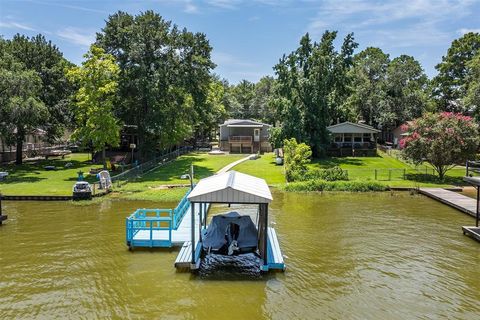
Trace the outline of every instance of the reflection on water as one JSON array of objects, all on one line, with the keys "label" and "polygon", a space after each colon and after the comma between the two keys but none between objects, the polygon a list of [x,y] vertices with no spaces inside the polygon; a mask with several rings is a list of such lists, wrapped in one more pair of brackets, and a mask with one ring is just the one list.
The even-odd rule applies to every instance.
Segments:
[{"label": "reflection on water", "polygon": [[[476,319],[480,313],[480,244],[462,235],[460,227],[473,223],[472,218],[425,197],[402,194],[298,194],[274,192],[274,201],[270,208],[270,223],[275,226],[287,265],[287,272],[261,276],[252,271],[257,257],[250,255],[238,269],[244,274],[240,275],[225,267],[232,262],[230,257],[210,257],[198,275],[177,272],[173,265],[179,249],[128,251],[125,242],[125,217],[138,207],[172,207],[176,205],[126,201],[107,201],[96,205],[80,207],[61,202],[4,202],[4,208],[10,219],[0,229],[0,318],[126,318],[257,319],[262,318],[285,319],[433,319],[445,318]],[[236,211],[247,212],[256,221],[256,207],[235,207]],[[213,207],[211,214],[229,211],[227,207]]]}]

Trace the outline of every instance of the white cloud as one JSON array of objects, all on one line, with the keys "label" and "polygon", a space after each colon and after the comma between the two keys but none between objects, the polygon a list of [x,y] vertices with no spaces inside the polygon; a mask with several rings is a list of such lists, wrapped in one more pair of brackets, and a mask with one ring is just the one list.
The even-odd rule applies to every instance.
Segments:
[{"label": "white cloud", "polygon": [[36,31],[36,29],[25,24],[13,21],[9,21],[5,22],[4,21],[0,21],[0,28],[19,29],[29,31]]},{"label": "white cloud", "polygon": [[348,0],[339,1],[328,0],[318,5],[316,16],[310,20],[306,31],[311,32],[314,36],[318,36],[326,29],[332,29],[336,30],[340,27],[345,31],[355,31],[355,33],[366,34],[377,40],[376,45],[384,45],[392,47],[403,47],[429,43],[436,44],[449,40],[452,35],[452,30],[445,31],[444,25],[454,20],[458,20],[472,13],[471,7],[475,0],[418,0],[404,1],[388,0],[382,1]]},{"label": "white cloud", "polygon": [[462,35],[466,34],[467,33],[473,32],[474,33],[480,33],[480,28],[474,29],[464,28],[462,28],[458,30],[458,33]]},{"label": "white cloud", "polygon": [[192,1],[188,1],[185,3],[184,12],[193,14],[194,13],[198,13],[198,7],[191,2]]},{"label": "white cloud", "polygon": [[210,5],[216,7],[224,9],[236,9],[238,5],[240,5],[242,1],[240,0],[206,0],[205,2]]},{"label": "white cloud", "polygon": [[215,51],[212,54],[212,59],[217,65],[221,65],[224,67],[253,67],[256,65],[255,64],[248,62],[243,61],[237,57],[228,53]]},{"label": "white cloud", "polygon": [[68,27],[64,29],[56,32],[56,35],[65,40],[70,42],[81,46],[88,47],[94,42],[95,42],[95,32],[86,32],[83,30],[71,27]]}]

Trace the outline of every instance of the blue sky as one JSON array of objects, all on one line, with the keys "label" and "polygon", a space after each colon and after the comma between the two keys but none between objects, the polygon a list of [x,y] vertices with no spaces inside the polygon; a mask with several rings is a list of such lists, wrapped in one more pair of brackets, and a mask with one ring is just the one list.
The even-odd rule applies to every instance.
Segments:
[{"label": "blue sky", "polygon": [[104,25],[108,15],[120,10],[134,14],[151,9],[161,14],[164,18],[192,31],[205,32],[213,48],[213,60],[218,66],[214,71],[234,84],[243,79],[257,81],[261,76],[274,74],[272,68],[283,54],[295,49],[301,36],[308,31],[314,39],[319,39],[324,30],[338,30],[340,39],[350,32],[354,32],[360,50],[369,46],[378,46],[393,58],[401,54],[409,54],[419,60],[430,78],[436,74],[434,67],[445,53],[452,40],[469,31],[480,32],[480,0],[406,0],[402,1],[332,0],[319,1],[309,0],[249,0],[142,0],[138,1],[106,0],[86,0],[82,1],[66,0],[0,0],[0,34],[9,39],[16,33],[31,35],[42,33],[60,48],[66,58],[75,63],[80,62],[90,43],[94,41],[95,35]]}]

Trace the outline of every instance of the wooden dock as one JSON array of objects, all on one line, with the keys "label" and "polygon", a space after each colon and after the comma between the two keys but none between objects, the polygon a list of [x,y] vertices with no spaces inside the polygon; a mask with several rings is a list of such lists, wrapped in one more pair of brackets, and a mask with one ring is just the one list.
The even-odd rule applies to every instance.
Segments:
[{"label": "wooden dock", "polygon": [[463,226],[462,229],[464,235],[467,235],[472,238],[480,242],[480,227],[470,226]]},{"label": "wooden dock", "polygon": [[448,205],[473,217],[477,216],[476,215],[476,200],[472,198],[463,195],[456,192],[446,190],[442,188],[419,188],[419,192],[424,195]]},{"label": "wooden dock", "polygon": [[[148,228],[139,231],[133,235],[130,247],[159,247],[182,246],[186,242],[191,240],[191,206],[188,206],[187,211],[182,218],[178,228],[169,230],[166,228],[149,230]],[[198,213],[200,209],[200,204],[197,203],[195,207],[195,224],[199,225],[199,218]]]}]

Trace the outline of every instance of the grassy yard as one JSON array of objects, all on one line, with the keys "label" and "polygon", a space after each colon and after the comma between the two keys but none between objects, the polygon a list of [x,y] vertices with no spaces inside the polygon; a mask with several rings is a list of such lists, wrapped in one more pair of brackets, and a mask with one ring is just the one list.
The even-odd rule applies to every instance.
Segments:
[{"label": "grassy yard", "polygon": [[[83,171],[87,181],[92,182],[96,181],[96,177],[87,175],[91,168],[98,168],[102,165],[94,165],[89,162],[89,154],[83,153],[77,153],[75,154],[67,155],[65,159],[57,158],[32,162],[27,162],[22,165],[18,166],[12,164],[6,165],[0,165],[0,171],[7,171],[9,175],[6,180],[0,182],[0,192],[6,195],[71,195],[72,186],[77,181],[78,171]],[[43,168],[46,166],[55,166],[56,170],[52,171],[48,171]],[[65,168],[66,163],[72,163],[71,167]]]},{"label": "grassy yard", "polygon": [[[109,197],[137,200],[172,201],[178,200],[186,193],[187,187],[180,187],[170,188],[169,185],[188,185],[190,181],[180,179],[181,175],[189,172],[190,165],[194,164],[195,181],[213,174],[230,163],[242,158],[247,155],[209,155],[205,153],[192,153],[180,157],[174,161],[160,168],[154,170],[135,180],[119,185],[115,184],[114,192]],[[439,182],[431,167],[427,165],[416,168],[384,153],[380,152],[377,157],[358,157],[330,158],[315,160],[310,164],[310,168],[326,168],[338,166],[348,171],[350,180],[377,181],[388,186],[398,187],[441,186],[462,185],[462,178],[464,174],[464,169],[460,167],[448,172],[445,181]],[[77,178],[77,171],[85,172],[87,182],[94,182],[96,178],[86,174],[91,168],[97,168],[101,165],[92,165],[88,160],[89,154],[71,154],[64,159],[53,159],[27,163],[21,166],[9,165],[0,167],[0,171],[9,171],[7,180],[0,182],[0,192],[7,195],[70,195],[72,187]],[[255,160],[248,160],[234,167],[233,170],[264,178],[268,184],[282,186],[285,182],[285,177],[283,173],[283,167],[275,165],[273,153],[267,153]],[[53,165],[58,169],[54,171],[47,171],[43,168],[48,165]],[[71,167],[65,168],[66,163],[72,163]]]},{"label": "grassy yard", "polygon": [[130,199],[164,201],[169,201],[178,200],[186,193],[186,188],[167,188],[166,185],[184,185],[189,184],[189,180],[181,180],[180,176],[189,172],[191,163],[194,167],[194,180],[197,181],[202,178],[212,175],[222,168],[230,163],[245,157],[247,155],[210,155],[206,153],[191,153],[186,155],[181,156],[174,161],[162,167],[156,169],[133,181],[130,181],[119,188],[115,188],[116,194],[112,196]]},{"label": "grassy yard", "polygon": [[253,160],[248,160],[234,167],[233,170],[259,177],[265,179],[269,185],[281,184],[285,183],[285,177],[283,173],[283,166],[279,166],[275,164],[275,158],[273,153],[264,153],[259,159]]},{"label": "grassy yard", "polygon": [[377,181],[392,187],[444,186],[463,185],[462,178],[465,173],[465,169],[461,167],[455,168],[447,172],[447,175],[444,181],[438,181],[437,175],[431,166],[427,164],[416,167],[388,155],[380,151],[377,157],[354,157],[332,158],[321,159],[313,161],[310,166],[313,168],[330,168],[336,166],[348,171],[349,180],[358,180]]}]

